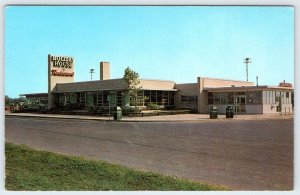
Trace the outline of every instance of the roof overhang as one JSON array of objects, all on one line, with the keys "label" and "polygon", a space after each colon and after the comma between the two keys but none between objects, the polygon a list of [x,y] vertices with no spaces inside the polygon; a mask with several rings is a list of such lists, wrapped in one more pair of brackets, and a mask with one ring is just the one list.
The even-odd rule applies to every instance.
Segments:
[{"label": "roof overhang", "polygon": [[250,91],[274,91],[272,90],[281,91],[292,91],[295,89],[288,87],[283,87],[265,86],[241,86],[237,87],[226,87],[208,88],[204,88],[205,91],[210,92],[233,92]]},{"label": "roof overhang", "polygon": [[27,98],[31,98],[44,97],[48,97],[48,93],[32,93],[30,94],[21,94],[18,96],[25,96]]}]

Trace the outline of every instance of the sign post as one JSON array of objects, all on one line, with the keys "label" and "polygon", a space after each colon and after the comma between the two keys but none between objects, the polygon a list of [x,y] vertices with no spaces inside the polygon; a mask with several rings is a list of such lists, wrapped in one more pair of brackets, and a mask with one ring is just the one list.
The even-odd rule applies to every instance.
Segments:
[{"label": "sign post", "polygon": [[55,103],[55,97],[53,93],[52,94],[53,90],[57,83],[70,83],[74,82],[74,66],[75,62],[73,57],[65,56],[54,56],[49,54],[48,57],[48,108],[50,108],[54,107]]}]

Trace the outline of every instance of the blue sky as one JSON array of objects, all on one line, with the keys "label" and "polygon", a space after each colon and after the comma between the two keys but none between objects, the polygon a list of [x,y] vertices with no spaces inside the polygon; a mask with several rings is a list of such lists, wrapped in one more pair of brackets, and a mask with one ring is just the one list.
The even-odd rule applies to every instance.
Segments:
[{"label": "blue sky", "polygon": [[85,81],[90,79],[89,69],[95,68],[94,80],[99,79],[99,61],[107,61],[111,62],[111,78],[122,78],[125,68],[129,67],[139,73],[140,78],[172,80],[178,83],[184,83],[197,82],[196,78],[200,76],[241,80],[246,80],[245,65],[242,60],[246,57],[252,58],[252,62],[249,66],[249,81],[256,82],[256,76],[259,76],[259,84],[276,85],[284,79],[288,82],[294,83],[294,8],[288,7],[236,6],[232,7],[194,6],[7,6],[5,10],[4,48],[5,56],[5,94],[11,97],[17,97],[23,93],[32,93],[47,92],[47,54],[71,56],[75,58],[75,81]]}]

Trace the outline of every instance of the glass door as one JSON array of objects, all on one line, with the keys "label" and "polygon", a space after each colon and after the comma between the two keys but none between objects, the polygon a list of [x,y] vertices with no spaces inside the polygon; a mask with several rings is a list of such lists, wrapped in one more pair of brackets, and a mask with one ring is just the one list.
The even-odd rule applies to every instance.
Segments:
[{"label": "glass door", "polygon": [[237,114],[241,113],[245,113],[246,109],[245,111],[246,97],[245,95],[237,95],[239,96],[235,96],[235,111]]}]

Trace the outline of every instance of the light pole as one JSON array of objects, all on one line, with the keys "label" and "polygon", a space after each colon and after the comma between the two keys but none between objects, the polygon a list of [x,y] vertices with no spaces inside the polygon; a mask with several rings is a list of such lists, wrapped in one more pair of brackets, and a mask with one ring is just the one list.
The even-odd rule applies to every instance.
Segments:
[{"label": "light pole", "polygon": [[245,59],[244,63],[246,63],[246,76],[248,82],[248,63],[251,63],[251,58],[245,58],[244,61]]},{"label": "light pole", "polygon": [[91,82],[90,87],[89,100],[89,106],[91,107],[93,99],[92,101],[92,74],[94,73],[94,69],[90,69],[90,72],[89,72],[91,75]]},{"label": "light pole", "polygon": [[90,69],[90,72],[89,72],[91,75],[91,82],[92,80],[92,74],[94,73],[94,69]]}]

